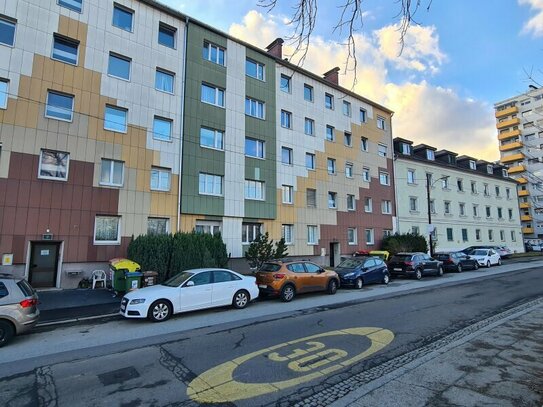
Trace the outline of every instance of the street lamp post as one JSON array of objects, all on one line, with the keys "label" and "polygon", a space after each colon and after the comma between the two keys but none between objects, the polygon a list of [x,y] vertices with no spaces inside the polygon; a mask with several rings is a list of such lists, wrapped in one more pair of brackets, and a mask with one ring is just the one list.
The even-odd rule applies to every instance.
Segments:
[{"label": "street lamp post", "polygon": [[444,176],[437,179],[433,182],[431,182],[431,174],[427,173],[426,176],[426,181],[427,203],[428,225],[429,241],[429,245],[430,255],[432,258],[434,254],[433,241],[433,231],[431,213],[431,203],[430,190],[435,184],[437,182],[441,180],[445,180],[449,178],[449,176]]}]

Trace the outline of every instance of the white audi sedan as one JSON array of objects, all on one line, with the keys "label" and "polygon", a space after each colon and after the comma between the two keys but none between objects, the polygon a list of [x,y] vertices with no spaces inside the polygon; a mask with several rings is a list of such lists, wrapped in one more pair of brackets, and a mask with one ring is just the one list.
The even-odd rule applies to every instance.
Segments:
[{"label": "white audi sedan", "polygon": [[493,249],[476,249],[472,252],[470,252],[469,257],[476,260],[480,266],[485,266],[489,268],[492,265],[500,265],[502,264],[500,255]]},{"label": "white audi sedan", "polygon": [[201,309],[231,305],[235,308],[245,308],[249,302],[257,298],[259,293],[255,277],[245,276],[228,269],[213,269],[208,268],[188,270],[180,273],[158,285],[142,288],[126,294],[121,301],[120,315],[129,318],[147,318],[155,322],[165,321],[173,314]]}]

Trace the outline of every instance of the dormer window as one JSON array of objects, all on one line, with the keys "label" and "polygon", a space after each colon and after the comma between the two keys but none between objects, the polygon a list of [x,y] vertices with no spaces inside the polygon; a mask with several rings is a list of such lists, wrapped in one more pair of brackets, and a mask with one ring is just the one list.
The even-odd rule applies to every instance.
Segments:
[{"label": "dormer window", "polygon": [[476,162],[474,160],[470,160],[469,163],[469,168],[473,170],[476,170]]},{"label": "dormer window", "polygon": [[426,152],[426,157],[427,159],[432,161],[435,160],[435,155],[433,150],[427,149]]},{"label": "dormer window", "polygon": [[487,164],[487,173],[492,174],[493,174],[493,167],[490,163],[488,166]]},{"label": "dormer window", "polygon": [[507,179],[508,175],[507,169],[502,169],[502,175],[505,179],[506,177]]},{"label": "dormer window", "polygon": [[405,155],[410,155],[410,145],[406,143],[401,143],[401,153]]}]

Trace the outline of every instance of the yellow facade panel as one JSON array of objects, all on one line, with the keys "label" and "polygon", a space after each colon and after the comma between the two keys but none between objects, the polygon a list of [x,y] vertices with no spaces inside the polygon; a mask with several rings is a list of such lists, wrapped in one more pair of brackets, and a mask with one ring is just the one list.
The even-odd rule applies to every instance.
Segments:
[{"label": "yellow facade panel", "polygon": [[519,197],[529,196],[530,194],[528,190],[521,190],[517,192]]}]

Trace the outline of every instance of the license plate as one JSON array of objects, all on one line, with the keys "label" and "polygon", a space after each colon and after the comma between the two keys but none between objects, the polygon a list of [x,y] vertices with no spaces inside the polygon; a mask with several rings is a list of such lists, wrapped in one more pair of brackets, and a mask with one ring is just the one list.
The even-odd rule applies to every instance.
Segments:
[{"label": "license plate", "polygon": [[258,287],[261,288],[267,288],[267,285],[259,284]]},{"label": "license plate", "polygon": [[402,268],[395,268],[392,270],[397,271],[402,271]]}]

